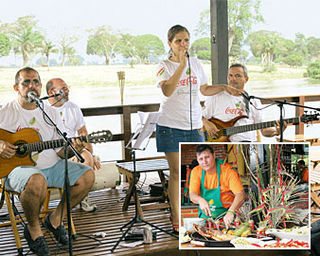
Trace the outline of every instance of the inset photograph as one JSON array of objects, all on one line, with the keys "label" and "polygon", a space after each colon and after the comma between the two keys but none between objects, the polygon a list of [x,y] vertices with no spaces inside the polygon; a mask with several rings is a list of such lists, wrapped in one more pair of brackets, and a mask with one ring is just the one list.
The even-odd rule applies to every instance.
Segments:
[{"label": "inset photograph", "polygon": [[181,168],[180,177],[180,214],[179,249],[252,249],[256,250],[275,249],[310,249],[310,196],[308,171],[309,167],[309,144],[248,144],[204,143],[200,144],[182,143],[180,147],[180,164]]}]

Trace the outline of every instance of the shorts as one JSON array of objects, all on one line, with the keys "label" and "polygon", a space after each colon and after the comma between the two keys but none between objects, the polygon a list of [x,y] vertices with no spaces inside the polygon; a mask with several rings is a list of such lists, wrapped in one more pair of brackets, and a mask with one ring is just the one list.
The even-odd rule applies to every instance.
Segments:
[{"label": "shorts", "polygon": [[[16,192],[21,193],[24,189],[30,177],[34,174],[40,174],[44,176],[47,182],[48,187],[53,187],[62,188],[64,187],[65,165],[65,160],[61,159],[55,164],[51,167],[44,169],[40,169],[34,166],[20,166],[15,168],[8,176],[6,180],[6,186],[7,190]],[[78,163],[68,161],[68,170],[70,185],[73,186],[80,177],[87,171],[91,169],[91,167]]]},{"label": "shorts", "polygon": [[179,152],[179,142],[203,142],[204,138],[201,133],[199,129],[195,129],[191,131],[189,130],[184,130],[157,125],[156,128],[156,137],[157,151],[160,152]]}]

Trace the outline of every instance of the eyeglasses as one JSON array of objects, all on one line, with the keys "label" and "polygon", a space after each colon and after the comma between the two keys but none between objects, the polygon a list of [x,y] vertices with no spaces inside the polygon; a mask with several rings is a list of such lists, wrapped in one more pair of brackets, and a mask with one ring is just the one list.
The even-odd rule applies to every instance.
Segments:
[{"label": "eyeglasses", "polygon": [[37,86],[38,86],[42,83],[37,79],[32,79],[34,80],[27,79],[25,80],[21,83],[23,86],[28,86],[32,83]]}]

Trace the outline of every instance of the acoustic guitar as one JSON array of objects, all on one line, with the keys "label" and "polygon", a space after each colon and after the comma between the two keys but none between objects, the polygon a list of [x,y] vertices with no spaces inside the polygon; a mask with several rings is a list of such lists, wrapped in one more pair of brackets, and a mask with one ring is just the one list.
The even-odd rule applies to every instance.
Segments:
[{"label": "acoustic guitar", "polygon": [[[246,116],[239,116],[226,122],[215,118],[210,118],[209,121],[216,125],[219,130],[217,133],[215,138],[210,137],[205,130],[205,135],[206,141],[213,142],[228,142],[230,136],[238,133],[242,133],[250,131],[257,130],[270,127],[275,127],[277,120],[269,121],[258,123],[238,126],[234,126],[237,121],[243,118],[249,118]],[[292,118],[284,119],[284,122],[291,124],[299,124],[300,122],[307,123],[315,120],[319,120],[319,114],[305,114],[300,117],[296,117]]]},{"label": "acoustic guitar", "polygon": [[[24,128],[15,133],[9,132],[0,128],[0,140],[8,141],[10,143],[17,146],[16,153],[13,157],[9,159],[5,159],[0,157],[0,178],[7,176],[15,167],[20,166],[33,166],[36,164],[31,155],[32,152],[39,152],[43,150],[57,148],[64,146],[64,140],[60,139],[48,141],[42,141],[41,136],[35,129],[31,128]],[[102,130],[104,131],[93,132],[86,136],[75,137],[83,142],[92,143],[101,143],[109,141],[112,139],[112,133],[108,130]]]}]

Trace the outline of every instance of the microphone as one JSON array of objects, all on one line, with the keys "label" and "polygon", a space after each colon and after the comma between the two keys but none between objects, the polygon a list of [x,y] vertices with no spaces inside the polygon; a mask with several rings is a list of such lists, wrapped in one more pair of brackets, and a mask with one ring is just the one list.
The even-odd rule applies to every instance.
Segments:
[{"label": "microphone", "polygon": [[185,54],[188,59],[190,56],[187,50]]},{"label": "microphone", "polygon": [[65,94],[63,90],[61,88],[58,93],[48,96],[43,97],[39,100],[46,100],[50,98],[51,98],[55,97],[53,98],[57,99],[57,97],[62,96],[62,98]]},{"label": "microphone", "polygon": [[35,102],[37,105],[40,105],[41,101],[42,103],[41,99],[38,98],[37,94],[33,91],[29,91],[27,94],[27,99],[29,103]]}]

